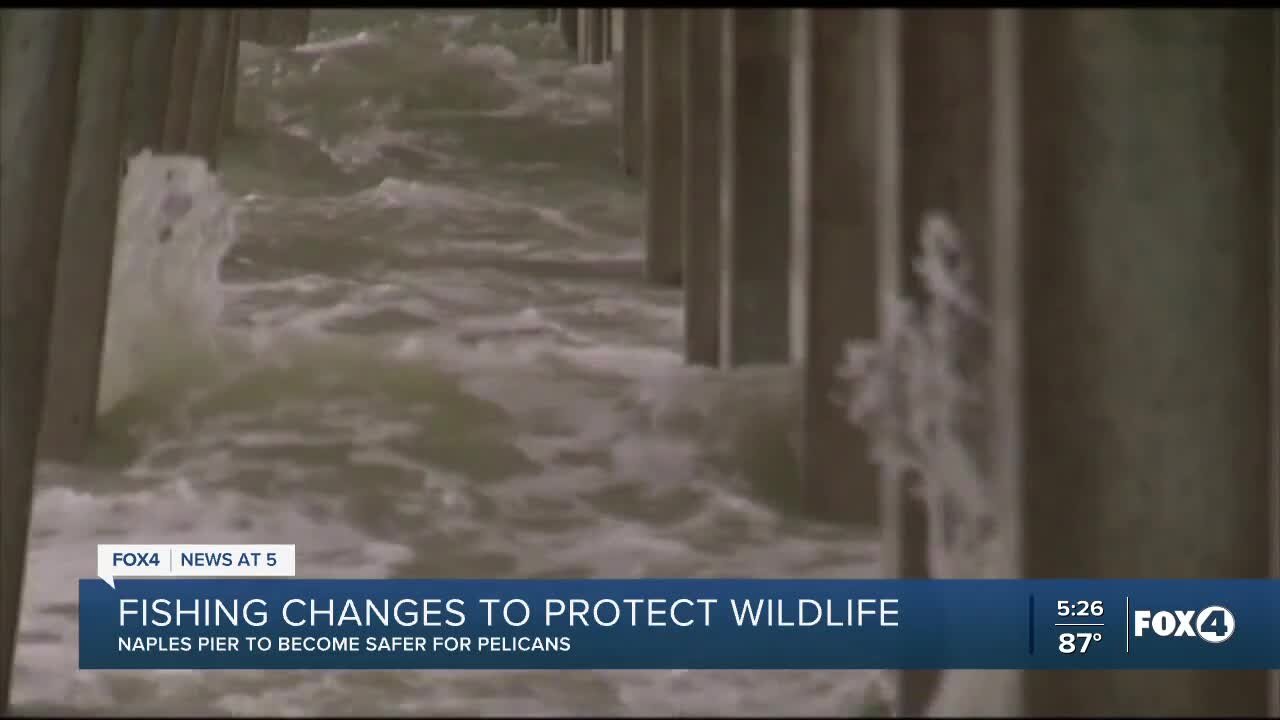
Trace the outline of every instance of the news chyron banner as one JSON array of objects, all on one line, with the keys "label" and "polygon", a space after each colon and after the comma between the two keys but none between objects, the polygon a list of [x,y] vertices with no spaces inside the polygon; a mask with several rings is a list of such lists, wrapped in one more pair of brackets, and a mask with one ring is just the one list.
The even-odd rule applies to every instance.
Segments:
[{"label": "news chyron banner", "polygon": [[651,580],[296,580],[293,545],[103,546],[98,550],[100,578],[80,580],[80,668],[85,669],[1172,669],[1280,669],[1280,580],[1167,581],[1161,580],[882,580],[655,579]]}]

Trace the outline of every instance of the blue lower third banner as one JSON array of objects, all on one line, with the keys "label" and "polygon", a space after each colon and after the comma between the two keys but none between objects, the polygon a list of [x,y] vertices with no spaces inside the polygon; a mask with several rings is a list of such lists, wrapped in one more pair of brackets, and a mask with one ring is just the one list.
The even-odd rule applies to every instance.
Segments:
[{"label": "blue lower third banner", "polygon": [[80,581],[80,668],[87,669],[1138,669],[1280,669],[1280,581],[1083,581],[607,580],[322,580],[257,579],[117,580],[115,589],[98,579]]}]

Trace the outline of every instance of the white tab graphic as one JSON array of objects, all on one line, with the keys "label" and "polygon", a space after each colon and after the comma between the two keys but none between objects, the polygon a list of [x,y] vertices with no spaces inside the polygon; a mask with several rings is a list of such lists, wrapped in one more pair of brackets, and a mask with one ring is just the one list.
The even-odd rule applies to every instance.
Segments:
[{"label": "white tab graphic", "polygon": [[97,574],[114,589],[114,576],[147,577],[170,576],[171,554],[169,545],[140,544],[122,545],[105,545],[99,544],[97,552]]},{"label": "white tab graphic", "polygon": [[271,544],[229,544],[207,545],[165,544],[97,545],[97,575],[113,588],[115,577],[291,577],[295,575],[295,545]]}]

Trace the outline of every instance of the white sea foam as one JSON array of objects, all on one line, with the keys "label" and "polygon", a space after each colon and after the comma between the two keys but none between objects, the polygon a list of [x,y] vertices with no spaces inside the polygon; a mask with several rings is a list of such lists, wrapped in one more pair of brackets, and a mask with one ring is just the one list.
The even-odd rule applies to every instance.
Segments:
[{"label": "white sea foam", "polygon": [[147,383],[161,380],[178,371],[205,364],[217,353],[217,322],[225,300],[219,276],[220,261],[236,238],[235,206],[201,158],[153,155],[145,151],[131,160],[123,183],[104,346],[99,412],[105,412]]}]

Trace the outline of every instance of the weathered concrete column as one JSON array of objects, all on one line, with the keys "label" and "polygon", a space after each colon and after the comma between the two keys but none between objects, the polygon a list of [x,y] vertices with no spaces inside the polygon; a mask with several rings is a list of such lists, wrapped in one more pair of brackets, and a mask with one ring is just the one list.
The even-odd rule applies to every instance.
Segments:
[{"label": "weathered concrete column", "polygon": [[606,62],[612,60],[613,50],[613,16],[616,10],[609,8],[605,8],[601,10],[600,19],[600,29],[601,41],[600,62]]},{"label": "weathered concrete column", "polygon": [[[931,302],[915,266],[922,250],[921,235],[923,222],[930,212],[941,212],[964,235],[976,275],[976,293],[986,296],[985,239],[989,236],[992,185],[988,180],[990,146],[992,141],[990,12],[978,10],[905,10],[886,21],[879,47],[895,59],[880,82],[896,107],[895,156],[884,161],[898,166],[895,181],[900,195],[886,202],[898,215],[888,220],[900,235],[889,256],[881,259],[880,283],[883,291],[910,299],[922,308]],[[913,474],[882,483],[883,541],[889,572],[898,577],[928,577],[929,519],[920,493],[907,491],[923,481]],[[898,672],[898,712],[911,716],[925,713],[938,690],[944,675],[936,670]],[[982,338],[965,338],[961,352],[966,368],[987,354]],[[998,714],[1003,708],[993,707],[987,711]]]},{"label": "weathered concrete column", "polygon": [[311,10],[306,8],[277,8],[271,9],[247,10],[241,30],[243,39],[263,45],[283,47],[291,47],[306,43],[309,35]]},{"label": "weathered concrete column", "polygon": [[576,52],[576,59],[578,64],[586,64],[591,62],[590,57],[593,51],[593,36],[592,29],[593,23],[591,17],[596,10],[589,8],[579,8],[576,14],[577,27],[576,32],[577,43]]},{"label": "weathered concrete column", "polygon": [[804,169],[808,173],[807,196],[800,209],[806,214],[807,237],[797,238],[806,245],[807,328],[804,356],[804,428],[801,464],[808,508],[820,516],[868,525],[880,522],[879,471],[870,463],[865,434],[848,422],[844,405],[836,402],[843,383],[836,374],[849,340],[876,337],[880,297],[876,234],[881,215],[894,209],[881,206],[874,191],[878,182],[877,145],[882,139],[876,109],[884,93],[877,83],[875,17],[871,11],[847,9],[815,9],[796,16],[808,56],[802,66],[808,77],[807,139]]},{"label": "weathered concrete column", "polygon": [[196,72],[205,16],[202,10],[185,9],[178,11],[177,27],[170,64],[170,79],[162,148],[164,152],[176,154],[189,152],[190,127]]},{"label": "weathered concrete column", "polygon": [[[991,160],[997,193],[993,226],[993,306],[997,361],[1004,359],[997,426],[998,480],[1020,480],[1021,568],[1027,577],[1265,578],[1272,568],[1268,468],[1271,449],[1268,352],[1272,342],[1269,309],[1275,192],[1272,162],[1277,141],[1276,27],[1265,10],[999,12],[994,14],[996,129],[1021,119],[1020,155],[993,141]],[[1268,693],[1266,672],[1172,672],[1027,673],[1023,690],[1026,710],[1033,714],[1266,715]]]},{"label": "weathered concrete column", "polygon": [[[878,331],[872,335],[883,337],[892,326],[892,299],[905,294],[919,300],[919,286],[910,265],[918,250],[918,233],[903,223],[903,157],[905,145],[903,27],[911,22],[901,10],[865,10],[862,18],[845,20],[856,24],[853,52],[862,62],[851,67],[848,86],[843,89],[862,106],[847,128],[854,140],[855,166],[845,170],[858,173],[859,182],[852,186],[848,200],[868,212],[859,222],[875,243]],[[880,468],[878,486],[882,574],[887,577],[922,578],[930,576],[927,558],[927,521],[922,503],[906,489],[920,478],[899,476],[889,468]],[[888,699],[898,716],[922,716],[935,694],[940,673],[933,671],[901,671],[893,673],[893,696]],[[824,271],[820,251],[811,250],[815,255],[809,262],[813,291],[810,297],[809,336],[814,339],[837,321],[815,316],[826,304],[815,296],[821,287],[830,288],[829,281],[816,276]],[[837,79],[812,77],[814,99],[829,93],[821,88]],[[821,38],[810,32],[811,52],[816,53],[837,38]],[[820,188],[816,181],[810,187],[816,198],[836,196],[832,188]],[[812,377],[806,379],[806,395],[817,392]],[[808,229],[821,233],[820,226],[812,217]],[[822,147],[816,138],[809,144],[815,154]],[[815,409],[817,399],[806,398],[806,406]],[[809,349],[809,364],[819,351]],[[812,111],[810,122],[818,122],[817,113]]]},{"label": "weathered concrete column", "polygon": [[238,102],[239,72],[239,48],[241,36],[240,27],[244,10],[231,10],[227,18],[228,27],[226,63],[222,93],[222,116],[220,122],[220,137],[225,137],[235,132],[236,117]]},{"label": "weathered concrete column", "polygon": [[646,9],[643,50],[644,76],[644,158],[645,211],[644,215],[645,275],[650,282],[675,285],[681,282],[683,260],[684,201],[682,184],[683,158],[682,76],[685,70],[683,59],[683,13],[675,9]]},{"label": "weathered concrete column", "polygon": [[605,58],[605,10],[601,8],[582,8],[577,11],[578,27],[578,60],[580,64],[598,64],[603,62]]},{"label": "weathered concrete column", "polygon": [[310,33],[311,9],[296,9],[274,10],[271,16],[271,25],[275,36],[279,38],[283,44],[291,47],[308,43]]},{"label": "weathered concrete column", "polygon": [[[1267,457],[1275,457],[1275,403],[1268,399],[1267,346],[1276,341],[1274,317],[1268,325],[1267,287],[1275,288],[1276,174],[1267,164],[1277,151],[1276,29],[1257,12],[1079,11],[1032,13],[1013,11],[909,11],[901,14],[899,63],[883,63],[887,84],[901,91],[901,137],[881,143],[888,166],[900,161],[902,253],[882,260],[882,281],[899,282],[910,295],[922,295],[903,268],[916,254],[924,214],[941,213],[968,239],[968,258],[978,269],[976,288],[989,312],[991,338],[962,338],[956,362],[990,381],[986,418],[969,439],[992,487],[1000,550],[985,571],[991,576],[1064,577],[1261,577],[1276,569],[1275,482],[1266,478]],[[966,693],[948,672],[938,687],[905,672],[898,712],[917,715],[932,702],[941,713],[1058,715],[1147,714],[1262,715],[1267,709],[1265,672],[1008,673]],[[902,576],[925,573],[919,502],[887,512],[885,553]]]},{"label": "weathered concrete column", "polygon": [[211,168],[217,168],[224,112],[223,102],[228,59],[231,49],[229,42],[231,15],[233,11],[224,9],[202,10],[204,14],[192,93],[192,102],[187,144],[190,153],[207,159]]},{"label": "weathered concrete column", "polygon": [[257,43],[261,43],[267,10],[245,8],[240,11],[240,31],[242,40]]},{"label": "weathered concrete column", "polygon": [[8,706],[26,559],[38,434],[45,392],[45,376],[64,197],[72,134],[83,15],[83,10],[4,10],[0,94],[0,219],[0,447],[0,614],[0,710]]},{"label": "weathered concrete column", "polygon": [[607,27],[606,23],[607,15],[607,10],[603,8],[592,8],[587,12],[590,28],[592,42],[588,61],[593,64],[603,63],[607,57]]},{"label": "weathered concrete column", "polygon": [[810,114],[812,109],[811,88],[813,79],[809,21],[812,16],[805,8],[794,8],[790,14],[789,25],[789,134],[787,142],[790,149],[791,165],[789,169],[789,208],[790,230],[789,234],[788,331],[789,359],[792,364],[803,365],[806,354],[809,304],[808,300],[810,199],[809,186],[811,179],[812,132]]},{"label": "weathered concrete column", "polygon": [[720,70],[724,12],[718,9],[692,9],[685,11],[683,109],[684,281],[685,357],[688,363],[712,366],[719,365],[720,275],[720,142],[722,99]]},{"label": "weathered concrete column", "polygon": [[740,9],[726,12],[722,88],[725,109],[722,117],[721,178],[722,294],[720,360],[726,366],[762,363],[787,363],[789,354],[790,181],[790,38],[789,9]]},{"label": "weathered concrete column", "polygon": [[623,47],[623,20],[625,13],[623,8],[612,8],[609,12],[609,49],[611,58],[621,55]]},{"label": "weathered concrete column", "polygon": [[644,34],[644,12],[636,8],[619,9],[622,16],[621,46],[615,54],[614,64],[617,92],[617,110],[621,139],[621,153],[623,169],[628,176],[641,176],[643,167],[644,123],[644,64],[643,60]]},{"label": "weathered concrete column", "polygon": [[579,46],[579,19],[580,9],[570,8],[561,8],[559,11],[559,24],[562,37],[569,52],[577,54]]},{"label": "weathered concrete column", "polygon": [[130,158],[145,148],[160,152],[163,144],[170,85],[171,64],[178,25],[179,11],[172,9],[148,9],[139,11],[142,17],[131,61],[131,78],[126,110],[127,125],[124,158]]},{"label": "weathered concrete column", "polygon": [[96,413],[102,349],[113,260],[125,118],[125,105],[130,78],[131,51],[137,37],[142,14],[133,11],[95,10],[87,12],[74,118],[76,123],[64,204],[48,358],[40,446],[42,456],[75,461],[82,457],[91,439]]}]

